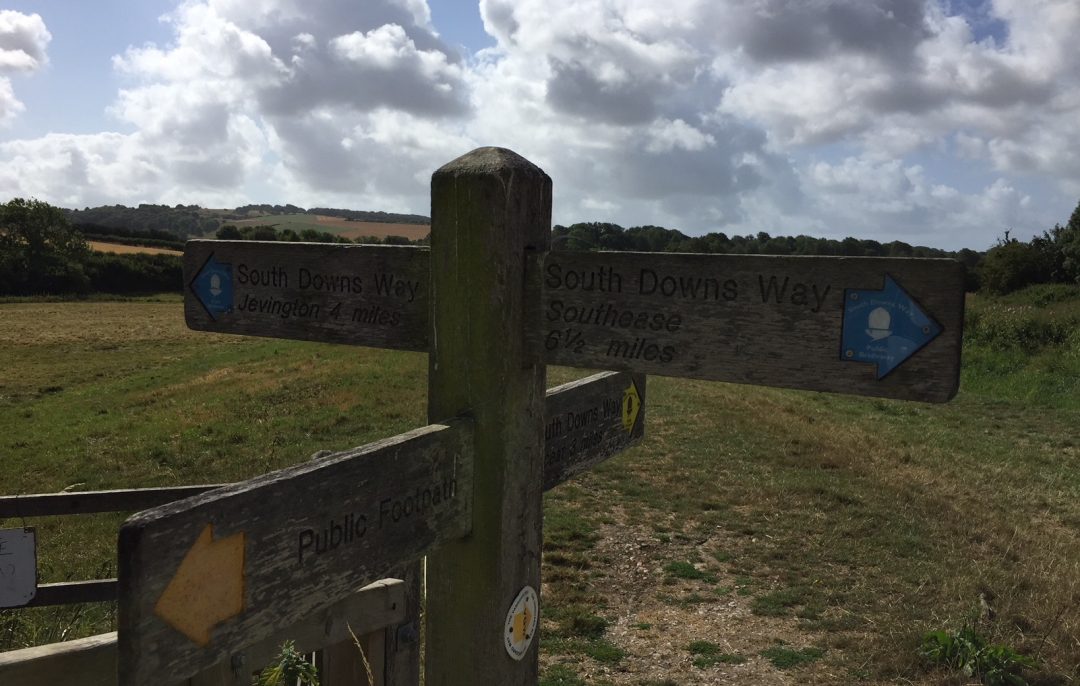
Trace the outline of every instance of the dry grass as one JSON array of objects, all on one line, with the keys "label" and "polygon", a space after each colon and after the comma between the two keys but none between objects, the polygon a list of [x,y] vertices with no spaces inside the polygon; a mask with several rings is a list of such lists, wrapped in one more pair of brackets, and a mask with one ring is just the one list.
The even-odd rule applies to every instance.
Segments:
[{"label": "dry grass", "polygon": [[183,255],[182,251],[170,249],[121,244],[103,242],[99,241],[88,241],[90,248],[95,251],[100,252],[118,254],[130,254],[139,253],[152,254]]},{"label": "dry grass", "polygon": [[156,341],[206,340],[207,334],[191,331],[186,327],[179,298],[170,298],[163,302],[58,302],[40,303],[30,302],[0,304],[0,345],[8,345],[22,349],[30,347],[87,344],[129,345],[133,343]]}]

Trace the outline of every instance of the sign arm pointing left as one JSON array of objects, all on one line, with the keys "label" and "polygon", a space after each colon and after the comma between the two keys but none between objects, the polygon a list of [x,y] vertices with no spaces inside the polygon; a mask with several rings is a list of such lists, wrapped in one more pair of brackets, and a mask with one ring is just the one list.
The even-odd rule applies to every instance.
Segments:
[{"label": "sign arm pointing left", "polygon": [[215,313],[221,314],[231,312],[233,308],[233,298],[232,265],[216,261],[212,251],[203,264],[189,283],[189,288],[199,303],[212,321],[217,321]]}]

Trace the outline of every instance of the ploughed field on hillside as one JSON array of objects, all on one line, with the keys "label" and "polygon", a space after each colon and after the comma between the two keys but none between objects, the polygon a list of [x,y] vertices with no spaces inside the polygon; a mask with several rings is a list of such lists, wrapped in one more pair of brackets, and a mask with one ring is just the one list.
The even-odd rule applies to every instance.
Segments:
[{"label": "ploughed field on hillside", "polygon": [[[754,684],[946,683],[945,673],[923,664],[916,650],[925,631],[973,626],[989,639],[1038,658],[1040,684],[1080,679],[1080,344],[1080,299],[1074,289],[1042,289],[1002,300],[969,302],[962,390],[951,404],[935,405],[650,377],[644,444],[553,490],[546,498],[541,627],[542,684]],[[0,305],[0,441],[6,494],[234,481],[307,460],[316,451],[354,447],[426,424],[426,355],[201,333],[185,329],[179,297],[123,301],[49,302],[20,300]],[[115,576],[115,534],[124,514],[0,521],[0,527],[37,526],[41,582]],[[116,611],[107,603],[54,609],[0,610],[0,650],[112,630]],[[549,386],[588,373],[549,368]]]},{"label": "ploughed field on hillside", "polygon": [[430,232],[430,225],[380,222],[354,221],[339,217],[307,214],[291,214],[287,215],[270,215],[225,222],[239,227],[246,226],[273,225],[278,230],[291,229],[298,232],[307,229],[330,233],[351,239],[366,237],[385,238],[389,236],[403,237],[413,241],[425,238]]},{"label": "ploughed field on hillside", "polygon": [[108,242],[91,240],[87,242],[91,250],[98,252],[120,254],[132,254],[136,253],[157,254],[161,254],[181,256],[183,251],[170,249]]}]

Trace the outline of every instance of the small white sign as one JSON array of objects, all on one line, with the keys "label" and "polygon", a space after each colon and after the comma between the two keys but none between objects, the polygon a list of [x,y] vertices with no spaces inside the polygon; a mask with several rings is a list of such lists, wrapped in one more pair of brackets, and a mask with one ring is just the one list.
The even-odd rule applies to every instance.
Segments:
[{"label": "small white sign", "polygon": [[19,528],[17,529],[0,529],[0,608],[24,606],[35,597],[37,584],[36,555],[36,542],[34,528]]},{"label": "small white sign", "polygon": [[520,592],[508,611],[506,617],[504,635],[504,645],[509,655],[515,660],[521,660],[528,650],[535,635],[538,621],[538,597],[536,591],[530,586],[526,586]]}]

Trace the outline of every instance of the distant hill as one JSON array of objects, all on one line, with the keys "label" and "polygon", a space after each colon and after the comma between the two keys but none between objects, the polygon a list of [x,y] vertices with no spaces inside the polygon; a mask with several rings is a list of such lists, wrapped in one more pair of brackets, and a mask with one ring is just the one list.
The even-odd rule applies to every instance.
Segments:
[{"label": "distant hill", "polygon": [[[303,236],[311,231],[326,233],[353,240],[363,237],[380,239],[390,236],[397,236],[413,241],[423,239],[429,235],[431,226],[427,223],[394,222],[362,220],[322,214],[314,214],[310,211],[303,213],[260,215],[252,218],[227,222],[224,226],[234,225],[241,230],[245,227],[271,227],[280,232],[290,231],[301,236],[301,240],[321,240],[308,236]],[[289,236],[277,240],[291,240]],[[223,234],[219,231],[217,235],[219,239]]]},{"label": "distant hill", "polygon": [[291,205],[249,205],[236,208],[233,212],[236,219],[248,219],[266,215],[288,215],[307,214],[339,218],[351,221],[402,224],[430,224],[430,218],[422,215],[390,213],[379,211],[368,211],[317,207],[306,209]]},{"label": "distant hill", "polygon": [[[222,227],[230,225],[242,230],[261,228],[267,231],[286,233],[284,240],[322,240],[315,238],[293,237],[305,233],[331,234],[337,240],[402,238],[411,241],[424,240],[430,229],[430,218],[423,215],[327,208],[303,208],[292,204],[278,205],[264,204],[240,206],[234,209],[209,209],[196,206],[142,204],[134,208],[118,205],[65,211],[75,227],[89,239],[169,249],[182,249],[182,241],[194,237],[214,237]],[[553,244],[557,249],[750,254],[918,257],[951,257],[966,263],[973,281],[968,286],[974,290],[974,268],[982,259],[983,253],[970,250],[950,251],[911,245],[901,241],[882,242],[848,237],[842,240],[798,236],[773,236],[765,232],[742,236],[714,232],[701,236],[688,236],[677,230],[658,226],[636,226],[627,228],[611,223],[588,222],[552,227]]]},{"label": "distant hill", "polygon": [[[194,205],[190,206],[178,205],[171,207],[164,205],[141,204],[134,208],[121,205],[104,206],[79,210],[65,210],[72,225],[86,233],[101,234],[117,229],[126,230],[139,234],[157,232],[164,235],[158,237],[164,239],[183,239],[211,234],[222,224],[221,215]],[[82,227],[93,227],[89,231]]]},{"label": "distant hill", "polygon": [[422,215],[326,208],[305,209],[294,205],[248,205],[230,209],[209,209],[194,205],[168,205],[141,204],[137,207],[116,205],[65,211],[73,225],[88,235],[126,235],[116,230],[127,231],[127,235],[164,240],[183,240],[194,237],[212,236],[223,224],[248,221],[285,215],[312,215],[312,224],[317,221],[316,217],[333,217],[348,221],[391,224],[426,225],[431,221]]}]

